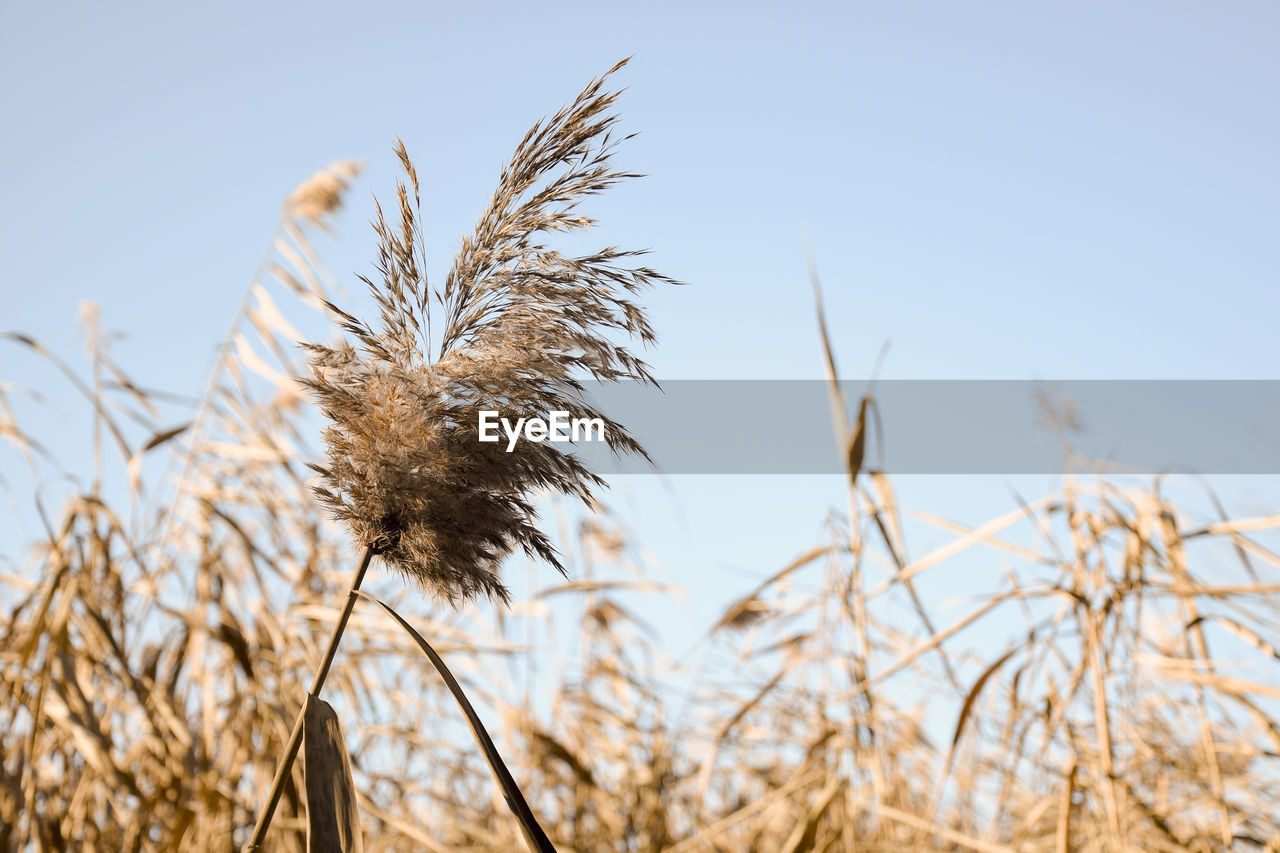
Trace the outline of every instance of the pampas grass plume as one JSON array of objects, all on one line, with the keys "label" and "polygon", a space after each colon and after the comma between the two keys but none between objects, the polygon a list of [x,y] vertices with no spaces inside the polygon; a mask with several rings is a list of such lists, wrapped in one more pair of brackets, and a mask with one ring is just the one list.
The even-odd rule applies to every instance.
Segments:
[{"label": "pampas grass plume", "polygon": [[[418,175],[402,141],[395,147],[409,184],[398,184],[394,225],[379,205],[374,225],[379,241],[376,277],[364,278],[381,312],[373,326],[331,304],[329,308],[354,340],[332,347],[311,345],[309,386],[329,421],[324,433],[328,456],[316,492],[332,514],[346,524],[356,539],[436,597],[455,604],[482,596],[505,602],[509,596],[497,573],[502,558],[517,548],[565,572],[548,537],[537,528],[532,493],[550,489],[592,503],[593,490],[604,483],[575,456],[550,443],[520,442],[511,453],[504,444],[479,442],[478,412],[489,409],[523,416],[560,410],[604,421],[606,439],[614,452],[645,453],[626,430],[583,400],[584,379],[654,381],[645,363],[609,337],[621,333],[648,345],[656,339],[642,306],[631,298],[654,283],[674,281],[629,260],[642,253],[609,247],[583,256],[565,256],[542,243],[548,234],[586,229],[595,223],[575,211],[580,201],[634,175],[612,169],[615,92],[604,91],[604,82],[625,60],[589,85],[572,103],[530,130],[501,174],[496,192],[472,235],[464,239],[442,289],[431,288],[425,275]],[[432,353],[432,302],[443,317],[438,352]]]}]

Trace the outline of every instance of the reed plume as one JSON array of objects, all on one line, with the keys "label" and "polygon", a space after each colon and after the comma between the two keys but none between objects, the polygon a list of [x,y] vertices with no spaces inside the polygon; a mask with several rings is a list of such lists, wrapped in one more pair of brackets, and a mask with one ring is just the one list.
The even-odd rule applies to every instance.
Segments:
[{"label": "reed plume", "polygon": [[[587,86],[570,105],[532,127],[517,148],[473,234],[464,239],[442,288],[431,288],[425,275],[419,180],[402,141],[394,147],[409,183],[397,184],[397,222],[389,222],[380,204],[373,224],[379,240],[375,278],[363,277],[381,312],[376,327],[328,303],[355,343],[308,347],[312,376],[305,380],[330,422],[323,433],[328,450],[317,495],[357,540],[439,599],[455,603],[483,595],[504,602],[510,597],[497,572],[501,559],[517,548],[564,571],[551,542],[537,527],[532,493],[546,488],[588,502],[603,481],[575,456],[551,443],[520,442],[515,449],[478,440],[480,410],[533,414],[561,410],[603,420],[605,437],[614,452],[645,453],[623,427],[589,405],[583,397],[585,379],[654,381],[646,364],[610,337],[619,334],[649,345],[656,339],[643,307],[631,297],[668,277],[629,261],[642,253],[609,247],[579,257],[562,254],[542,242],[550,234],[588,229],[595,221],[576,212],[580,201],[634,175],[612,168],[615,93],[604,90],[604,82],[625,60]],[[432,352],[432,302],[443,317],[438,352]]]}]

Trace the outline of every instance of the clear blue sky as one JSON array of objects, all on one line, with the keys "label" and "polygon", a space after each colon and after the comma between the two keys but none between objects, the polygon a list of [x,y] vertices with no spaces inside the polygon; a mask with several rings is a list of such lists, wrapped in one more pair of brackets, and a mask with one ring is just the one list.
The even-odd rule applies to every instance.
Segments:
[{"label": "clear blue sky", "polygon": [[[660,378],[819,378],[823,372],[803,257],[807,245],[819,265],[844,375],[866,375],[884,339],[894,342],[883,375],[899,378],[1280,378],[1277,281],[1280,265],[1280,6],[1267,2],[901,2],[809,4],[487,4],[41,3],[0,1],[0,327],[31,332],[61,352],[71,352],[78,301],[100,301],[106,324],[129,334],[116,352],[149,385],[188,392],[198,387],[274,227],[281,199],[315,169],[337,158],[369,161],[327,262],[348,285],[369,266],[371,193],[387,194],[395,178],[394,136],[404,137],[423,179],[432,274],[441,276],[458,241],[479,214],[503,162],[526,129],[623,56],[636,56],[621,75],[623,129],[642,133],[621,151],[619,164],[649,174],[591,205],[604,221],[600,241],[653,248],[652,265],[692,285],[656,293],[650,301],[662,344],[649,358]],[[678,512],[656,482],[624,483],[616,501],[675,577],[719,577],[734,567],[764,574],[814,540],[826,505],[840,505],[840,482],[676,482]],[[980,502],[955,480],[907,487],[976,522],[1006,486],[989,482]],[[28,363],[0,350],[0,378],[21,380]]]}]

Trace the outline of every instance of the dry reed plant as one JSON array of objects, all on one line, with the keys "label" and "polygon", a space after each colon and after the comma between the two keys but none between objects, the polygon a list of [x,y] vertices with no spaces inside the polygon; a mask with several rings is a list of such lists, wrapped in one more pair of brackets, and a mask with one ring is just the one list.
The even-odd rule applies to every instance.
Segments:
[{"label": "dry reed plant", "polygon": [[[395,585],[378,592],[442,654],[480,713],[502,720],[498,738],[551,843],[562,851],[1018,851],[1022,853],[1280,850],[1280,517],[1204,517],[1175,505],[1167,483],[1078,478],[976,526],[904,509],[866,451],[867,421],[874,409],[832,397],[848,453],[848,507],[830,514],[826,535],[742,594],[707,631],[706,655],[688,687],[663,669],[659,636],[635,614],[638,595],[663,595],[632,536],[605,513],[584,513],[561,539],[576,580],[552,585],[507,609],[444,608]],[[324,523],[304,462],[316,456],[293,344],[303,308],[334,297],[311,240],[318,222],[292,203],[201,398],[194,403],[150,390],[113,360],[106,333],[90,334],[89,368],[82,373],[28,336],[1,342],[51,360],[85,397],[94,425],[92,474],[40,500],[41,533],[3,564],[0,587],[0,851],[227,851],[242,847],[337,619],[331,591],[348,582],[346,533]],[[325,688],[339,718],[361,721],[345,734],[367,853],[512,850],[524,842],[457,716],[454,698],[426,668],[414,639],[372,607],[353,614]],[[42,479],[60,484],[56,447],[42,447],[19,390],[0,385],[0,432]],[[299,768],[286,775],[268,849],[307,850],[307,784]],[[581,627],[560,661],[538,661],[537,702],[507,680],[502,662],[532,671],[532,636],[568,622]],[[177,445],[177,484],[151,493],[155,456]],[[956,603],[939,600],[953,573],[985,567]],[[22,471],[5,468],[4,486],[21,498]]]},{"label": "dry reed plant", "polygon": [[[583,382],[627,379],[654,383],[645,363],[609,337],[619,333],[651,345],[656,339],[642,307],[630,298],[667,277],[627,261],[643,252],[607,248],[585,256],[566,256],[542,243],[547,235],[586,229],[595,223],[575,210],[582,200],[634,175],[612,169],[615,93],[604,91],[604,82],[625,60],[588,85],[573,102],[530,130],[517,147],[473,236],[464,240],[441,290],[427,283],[419,177],[402,141],[394,149],[413,189],[397,184],[399,222],[391,226],[378,205],[374,228],[378,236],[377,281],[362,276],[381,312],[376,329],[327,300],[325,304],[359,345],[307,345],[312,376],[305,381],[328,420],[326,464],[313,466],[323,480],[315,492],[334,517],[344,523],[365,552],[309,693],[319,695],[372,556],[379,557],[437,598],[454,605],[484,594],[506,605],[510,595],[498,576],[502,560],[516,546],[565,572],[548,537],[536,526],[535,489],[563,493],[592,504],[592,489],[605,484],[574,455],[548,442],[526,442],[516,447],[481,441],[480,413],[486,410],[523,415],[564,411],[598,420],[611,450],[646,455],[622,425],[586,404]],[[533,850],[552,848],[455,679],[426,640],[389,609],[432,660],[461,706]],[[300,713],[247,849],[262,845],[303,736],[304,716]],[[444,314],[438,355],[432,351],[432,299]]]}]

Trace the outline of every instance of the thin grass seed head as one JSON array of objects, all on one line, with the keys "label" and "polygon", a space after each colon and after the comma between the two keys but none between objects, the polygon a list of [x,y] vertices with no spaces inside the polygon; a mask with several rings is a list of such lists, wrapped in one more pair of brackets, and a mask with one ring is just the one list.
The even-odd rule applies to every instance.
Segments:
[{"label": "thin grass seed head", "polygon": [[[549,539],[537,528],[532,493],[544,489],[571,495],[589,503],[603,481],[576,457],[547,442],[520,442],[513,448],[479,441],[479,411],[488,410],[526,414],[561,410],[604,421],[606,442],[614,452],[647,455],[626,429],[583,401],[584,379],[654,381],[645,363],[609,337],[621,333],[650,345],[656,338],[636,295],[656,283],[674,281],[629,261],[641,253],[609,247],[584,256],[564,256],[543,243],[549,233],[587,229],[594,221],[575,212],[580,201],[634,175],[611,168],[616,117],[609,112],[619,93],[603,91],[603,82],[621,63],[554,115],[535,124],[516,149],[474,234],[464,239],[442,289],[431,289],[424,273],[418,177],[402,142],[395,149],[410,184],[397,186],[395,225],[379,205],[373,225],[378,236],[377,275],[365,280],[379,308],[379,322],[373,326],[332,305],[328,306],[353,340],[335,347],[309,346],[310,387],[329,421],[324,433],[328,456],[316,494],[359,540],[436,597],[455,603],[483,595],[506,602],[509,593],[497,574],[501,559],[517,548],[565,572]],[[443,315],[438,352],[432,359],[432,300]]]}]

